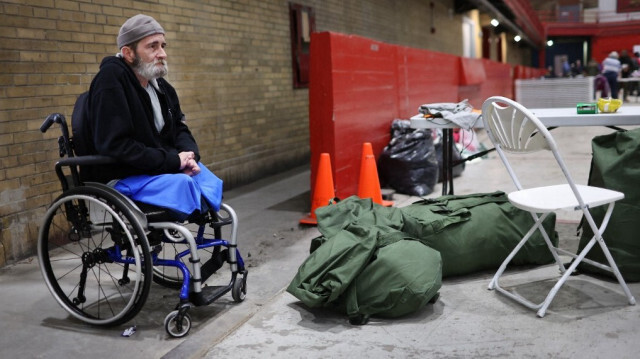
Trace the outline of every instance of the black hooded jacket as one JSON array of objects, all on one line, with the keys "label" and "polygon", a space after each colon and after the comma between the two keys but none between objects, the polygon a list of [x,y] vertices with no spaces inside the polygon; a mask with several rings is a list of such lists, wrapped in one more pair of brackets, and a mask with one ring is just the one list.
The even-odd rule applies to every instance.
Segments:
[{"label": "black hooded jacket", "polygon": [[163,78],[156,79],[160,91],[156,90],[160,101],[165,124],[160,134],[156,129],[150,96],[140,83],[132,69],[121,57],[110,56],[103,59],[98,73],[91,84],[86,104],[86,114],[81,125],[77,127],[74,118],[74,137],[81,136],[83,145],[80,155],[98,154],[116,158],[118,165],[84,166],[81,170],[81,176],[83,180],[103,182],[143,174],[154,175],[180,172],[180,163],[179,152],[192,151],[196,154],[196,161],[200,158],[196,142],[185,123],[184,118],[175,89]]}]

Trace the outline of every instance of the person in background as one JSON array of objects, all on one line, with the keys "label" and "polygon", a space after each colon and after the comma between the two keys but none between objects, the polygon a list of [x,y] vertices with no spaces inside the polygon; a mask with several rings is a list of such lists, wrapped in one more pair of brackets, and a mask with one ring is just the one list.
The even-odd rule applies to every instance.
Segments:
[{"label": "person in background", "polygon": [[568,58],[567,56],[563,56],[562,61],[562,77],[569,77],[571,74],[571,67],[569,63]]},{"label": "person in background", "polygon": [[584,76],[584,68],[582,64],[580,59],[577,59],[573,65],[572,63],[572,75],[573,77]]},{"label": "person in background", "polygon": [[[621,72],[620,76],[625,79],[630,77],[630,74],[637,69],[636,65],[632,58],[629,55],[627,50],[621,50],[619,59],[621,66]],[[623,101],[627,101],[628,94],[632,92],[633,87],[634,83],[632,82],[623,82],[622,86],[623,92]]]},{"label": "person in background", "polygon": [[608,56],[602,63],[602,73],[606,78],[610,88],[611,92],[611,97],[617,100],[618,96],[618,83],[617,79],[621,71],[621,64],[619,60],[619,56],[616,51],[612,51]]},{"label": "person in background", "polygon": [[596,76],[600,74],[601,72],[601,65],[597,62],[595,58],[592,57],[587,64],[585,72],[586,72],[586,76]]},{"label": "person in background", "polygon": [[[629,72],[629,77],[636,79],[640,76],[640,55],[638,52],[634,52],[631,58],[631,63],[633,70]],[[633,94],[636,96],[638,96],[640,90],[638,81],[628,81],[629,86],[629,90],[628,94]]]},{"label": "person in background", "polygon": [[547,78],[556,78],[553,66],[548,66],[547,69],[546,73],[544,77]]}]

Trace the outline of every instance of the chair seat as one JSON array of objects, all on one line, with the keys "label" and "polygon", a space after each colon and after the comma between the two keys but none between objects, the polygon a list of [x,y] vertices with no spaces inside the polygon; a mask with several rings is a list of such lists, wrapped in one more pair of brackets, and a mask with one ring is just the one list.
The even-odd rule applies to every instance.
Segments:
[{"label": "chair seat", "polygon": [[[530,188],[509,193],[508,197],[514,206],[524,210],[539,213],[545,213],[560,210],[579,210],[579,204],[569,184],[563,184],[550,186]],[[576,185],[585,204],[590,208],[613,202],[624,198],[624,193],[597,187],[581,185]]]}]

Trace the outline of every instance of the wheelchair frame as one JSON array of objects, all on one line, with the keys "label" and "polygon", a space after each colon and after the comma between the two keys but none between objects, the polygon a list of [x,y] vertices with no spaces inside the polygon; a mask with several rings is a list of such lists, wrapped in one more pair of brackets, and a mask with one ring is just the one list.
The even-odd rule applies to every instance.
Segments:
[{"label": "wheelchair frame", "polygon": [[[185,225],[170,218],[170,211],[155,207],[142,207],[109,186],[100,183],[80,181],[78,166],[112,164],[116,160],[105,156],[74,156],[73,142],[64,115],[55,112],[47,117],[39,129],[44,133],[55,123],[60,125],[62,135],[58,139],[60,159],[54,167],[62,187],[62,193],[47,210],[38,235],[38,257],[42,274],[48,288],[59,304],[70,314],[81,321],[98,326],[116,326],[131,320],[142,308],[148,296],[152,281],[166,287],[179,289],[179,302],[174,310],[167,315],[164,321],[165,330],[171,337],[185,337],[191,328],[191,318],[187,310],[193,306],[208,305],[230,291],[235,302],[242,302],[246,295],[247,271],[237,246],[238,217],[229,205],[222,203],[220,211],[201,214],[189,219],[189,223],[199,226],[194,235]],[[227,261],[232,277],[227,285],[207,286],[204,282],[222,266]],[[230,236],[228,240],[223,239],[221,227],[230,226]],[[211,256],[204,263],[199,251]],[[63,171],[64,166],[70,169],[70,181]],[[213,229],[213,239],[207,231],[207,226]],[[170,273],[164,271],[166,267],[174,268]],[[170,252],[168,257],[159,254],[166,251]],[[191,263],[191,271],[185,261]]]}]

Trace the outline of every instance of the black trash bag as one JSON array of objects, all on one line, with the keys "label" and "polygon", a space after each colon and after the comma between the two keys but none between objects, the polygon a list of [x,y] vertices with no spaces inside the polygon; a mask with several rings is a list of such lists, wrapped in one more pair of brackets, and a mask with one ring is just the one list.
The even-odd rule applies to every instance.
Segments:
[{"label": "black trash bag", "polygon": [[424,196],[431,193],[437,183],[438,175],[438,161],[430,129],[420,129],[414,130],[409,127],[409,121],[403,120],[394,120],[391,128],[392,138],[388,145],[383,150],[378,161],[379,176],[382,186],[390,187],[399,193],[416,196]]},{"label": "black trash bag", "polygon": [[[454,164],[452,174],[454,178],[461,176],[465,168],[465,164],[461,155],[454,142],[451,143],[452,151],[452,163]],[[438,182],[442,182],[444,170],[443,169],[443,151],[442,153],[443,146],[443,142],[440,136],[439,140],[435,144],[435,150],[438,162],[438,167],[439,171]]]}]

